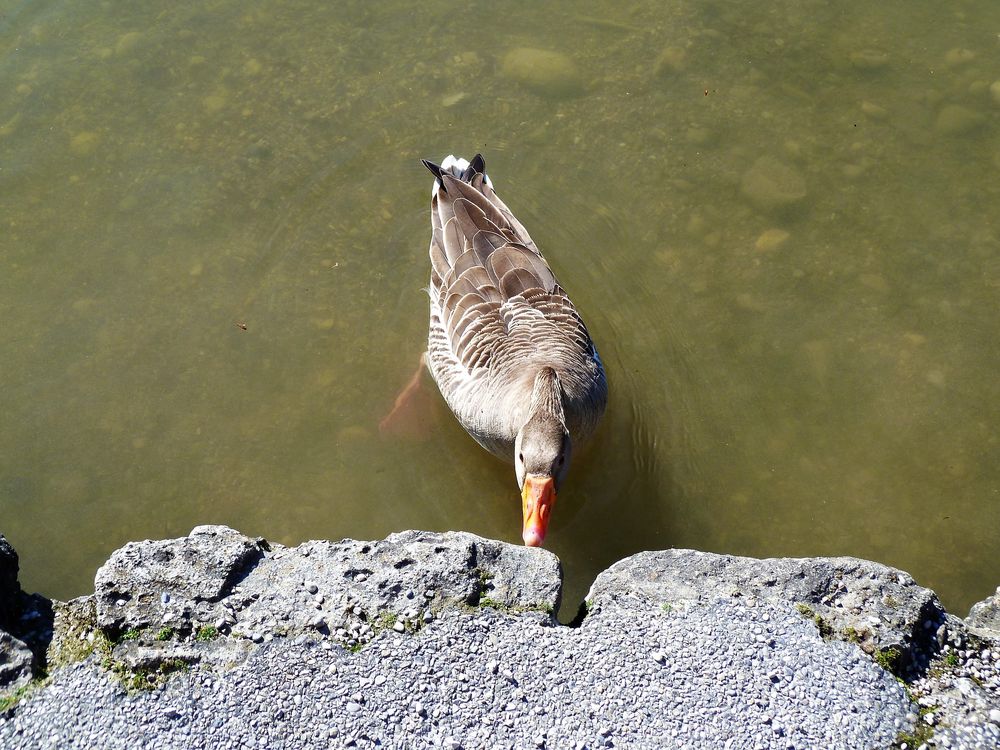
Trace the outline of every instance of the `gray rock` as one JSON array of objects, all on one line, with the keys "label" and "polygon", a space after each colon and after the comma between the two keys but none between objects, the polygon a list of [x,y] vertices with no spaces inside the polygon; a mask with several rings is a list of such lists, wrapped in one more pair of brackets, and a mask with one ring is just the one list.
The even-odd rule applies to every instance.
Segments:
[{"label": "gray rock", "polygon": [[504,57],[501,64],[501,74],[521,84],[538,94],[556,98],[566,98],[581,95],[584,90],[583,80],[575,65],[570,58],[558,52],[533,48],[522,47],[510,50]]},{"label": "gray rock", "polygon": [[34,658],[32,651],[25,643],[6,632],[0,630],[0,690],[10,690],[26,684],[31,680],[33,672]]},{"label": "gray rock", "polygon": [[[262,556],[265,543],[252,539],[224,526],[198,526],[186,538],[170,540],[133,542],[117,550],[97,572],[95,579],[95,592],[98,626],[113,632],[134,628],[139,629],[163,623],[183,624],[197,605],[216,605]],[[202,611],[217,609],[203,606]]]},{"label": "gray rock", "polygon": [[[600,576],[591,591],[590,609],[580,628],[560,627],[551,615],[558,605],[562,571],[553,554],[458,533],[403,532],[379,542],[310,542],[291,549],[267,544],[221,527],[201,527],[183,539],[130,545],[103,568],[101,595],[56,605],[56,634],[49,652],[51,681],[0,718],[0,746],[49,747],[71,736],[79,746],[127,747],[144,738],[158,747],[325,746],[441,747],[449,737],[455,746],[662,747],[664,735],[690,746],[720,746],[737,736],[748,746],[868,748],[889,746],[898,732],[921,721],[900,684],[855,647],[829,637],[853,640],[872,650],[896,639],[904,646],[923,638],[943,648],[924,682],[910,682],[922,706],[934,706],[936,739],[952,747],[996,747],[1000,728],[989,721],[1000,683],[994,651],[969,636],[962,621],[941,612],[934,595],[900,571],[855,559],[754,560],[686,551],[644,553],[621,561]],[[133,689],[146,678],[155,690],[127,693],[107,672],[107,644],[96,631],[99,607],[125,613],[107,618],[115,672]],[[100,650],[88,658],[87,642]],[[155,627],[166,617],[171,629]]]},{"label": "gray rock", "polygon": [[331,630],[352,625],[388,623],[406,615],[413,603],[407,592],[434,590],[434,597],[424,605],[436,611],[453,606],[475,606],[486,600],[495,607],[553,613],[559,608],[562,576],[559,560],[551,552],[489,540],[463,532],[435,533],[406,530],[382,541],[366,542],[346,539],[340,542],[312,541],[264,559],[242,583],[239,599],[243,601],[234,631],[250,629],[267,621],[274,610],[288,615],[280,627],[294,633],[308,626],[308,620],[316,617],[316,610],[302,603],[293,581],[310,580],[325,597],[322,610]]},{"label": "gray rock", "polygon": [[995,639],[1000,639],[1000,588],[998,588],[993,595],[973,605],[965,622],[968,628],[978,635]]},{"label": "gray rock", "polygon": [[242,639],[230,639],[225,638],[210,642],[155,642],[148,644],[135,641],[126,641],[115,646],[111,655],[114,660],[131,671],[154,670],[168,661],[187,665],[198,664],[209,666],[222,667],[242,662],[250,651],[249,641]]},{"label": "gray rock", "polygon": [[11,690],[26,684],[32,679],[37,663],[35,652],[41,652],[51,633],[52,609],[50,601],[38,595],[29,595],[23,592],[18,582],[19,560],[17,553],[4,536],[0,533],[0,690]]},{"label": "gray rock", "polygon": [[914,649],[927,650],[934,635],[923,623],[943,623],[945,614],[934,592],[916,584],[908,573],[876,563],[854,558],[782,558],[762,560],[684,550],[639,553],[618,562],[598,576],[587,597],[590,612],[621,610],[646,613],[723,598],[753,598],[784,605],[815,621],[823,636],[857,643],[868,653],[896,649],[898,666],[902,668],[915,658]]},{"label": "gray rock", "polygon": [[[226,527],[197,527],[187,538],[131,543],[116,552],[96,576],[96,623],[114,639],[128,631],[129,639],[114,648],[113,658],[128,669],[151,669],[172,660],[188,663],[233,663],[245,657],[245,649],[229,649],[229,639],[215,639],[216,634],[231,634],[244,642],[262,643],[276,636],[318,638],[332,637],[348,647],[362,646],[382,630],[392,628],[401,633],[434,622],[434,612],[483,604],[510,611],[536,610],[553,623],[561,592],[561,569],[558,559],[548,551],[512,545],[457,532],[439,534],[410,531],[392,535],[383,541],[312,541],[291,549],[252,539]],[[431,593],[416,605],[415,590]],[[191,639],[200,641],[193,649]]]},{"label": "gray rock", "polygon": [[807,196],[807,188],[804,178],[798,170],[772,156],[765,155],[758,158],[743,176],[741,186],[741,191],[745,198],[758,210],[774,213],[781,213],[801,204]]}]

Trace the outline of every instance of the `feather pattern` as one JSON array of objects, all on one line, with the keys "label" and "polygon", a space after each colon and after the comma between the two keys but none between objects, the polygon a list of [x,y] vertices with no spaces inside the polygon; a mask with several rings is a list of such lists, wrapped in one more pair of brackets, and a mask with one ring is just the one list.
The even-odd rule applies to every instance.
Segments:
[{"label": "feather pattern", "polygon": [[529,234],[494,191],[479,154],[470,162],[448,156],[440,166],[424,161],[436,178],[431,202],[430,283],[430,317],[427,363],[441,393],[464,428],[485,448],[511,462],[515,437],[529,415],[537,374],[547,367],[556,374],[567,428],[574,442],[584,439],[594,430],[606,406],[607,384],[603,366],[584,323]]}]

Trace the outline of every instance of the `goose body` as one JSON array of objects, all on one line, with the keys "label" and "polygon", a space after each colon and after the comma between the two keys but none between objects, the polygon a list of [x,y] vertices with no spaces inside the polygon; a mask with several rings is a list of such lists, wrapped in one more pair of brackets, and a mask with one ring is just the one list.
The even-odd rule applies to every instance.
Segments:
[{"label": "goose body", "polygon": [[569,465],[571,447],[591,434],[602,416],[607,401],[607,384],[603,366],[584,323],[528,233],[494,191],[480,154],[470,162],[449,155],[440,166],[424,161],[435,177],[431,203],[430,282],[430,319],[426,363],[447,404],[465,430],[485,448],[501,458],[514,463],[524,505],[524,541],[529,544],[541,544],[557,489]]}]

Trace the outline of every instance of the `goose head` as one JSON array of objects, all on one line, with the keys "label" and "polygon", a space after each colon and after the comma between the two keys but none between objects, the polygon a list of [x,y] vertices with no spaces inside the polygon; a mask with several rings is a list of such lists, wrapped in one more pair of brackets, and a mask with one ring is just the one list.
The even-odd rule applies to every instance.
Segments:
[{"label": "goose head", "polygon": [[562,400],[562,392],[558,376],[552,368],[541,368],[535,377],[527,419],[517,433],[514,446],[514,461],[517,480],[522,493],[523,530],[521,535],[526,546],[542,546],[557,493],[568,470],[572,451],[571,439],[565,423]]}]

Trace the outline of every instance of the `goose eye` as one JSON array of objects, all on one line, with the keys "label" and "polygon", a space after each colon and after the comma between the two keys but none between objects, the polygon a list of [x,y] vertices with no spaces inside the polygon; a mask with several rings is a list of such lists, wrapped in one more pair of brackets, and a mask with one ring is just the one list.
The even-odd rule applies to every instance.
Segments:
[{"label": "goose eye", "polygon": [[519,452],[518,457],[519,462],[523,463],[524,461],[523,453],[520,453]]}]

